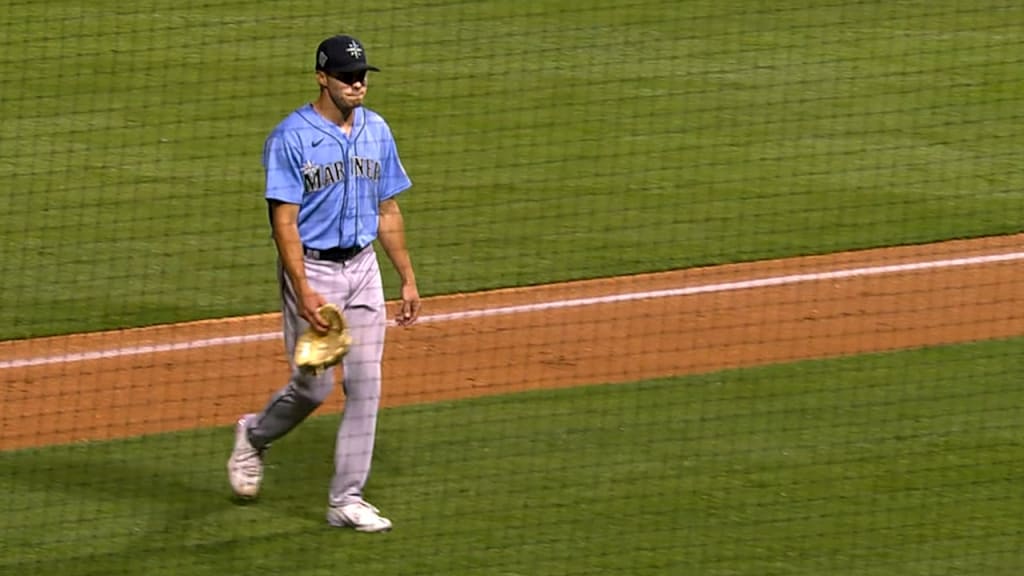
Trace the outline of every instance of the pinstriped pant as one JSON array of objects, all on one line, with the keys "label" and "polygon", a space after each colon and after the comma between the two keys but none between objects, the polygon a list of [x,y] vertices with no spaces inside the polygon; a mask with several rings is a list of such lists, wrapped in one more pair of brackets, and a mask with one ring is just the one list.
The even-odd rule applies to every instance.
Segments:
[{"label": "pinstriped pant", "polygon": [[[381,365],[387,321],[381,275],[372,245],[345,263],[305,259],[307,278],[312,288],[342,309],[354,341],[343,362],[343,386],[345,405],[335,444],[335,471],[329,489],[329,505],[340,506],[360,499],[370,473],[381,390]],[[276,393],[250,426],[250,440],[258,447],[266,446],[287,434],[312,413],[328,398],[334,385],[334,369],[316,376],[297,370],[291,361],[296,341],[308,325],[297,313],[296,298],[290,283],[279,262],[278,271],[282,297],[285,350],[292,371],[287,385]]]}]

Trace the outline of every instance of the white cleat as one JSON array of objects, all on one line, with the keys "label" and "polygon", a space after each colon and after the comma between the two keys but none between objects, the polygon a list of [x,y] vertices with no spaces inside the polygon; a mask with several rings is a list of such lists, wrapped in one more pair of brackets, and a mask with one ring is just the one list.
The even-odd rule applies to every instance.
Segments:
[{"label": "white cleat", "polygon": [[227,464],[229,481],[234,492],[239,498],[252,499],[258,495],[263,475],[263,451],[255,448],[248,440],[247,420],[255,415],[247,414],[239,419],[235,428],[235,438],[234,447]]},{"label": "white cleat", "polygon": [[361,532],[385,532],[391,530],[392,522],[388,519],[381,516],[377,508],[364,501],[360,501],[337,507],[328,507],[327,520],[330,525],[336,527],[349,527]]}]

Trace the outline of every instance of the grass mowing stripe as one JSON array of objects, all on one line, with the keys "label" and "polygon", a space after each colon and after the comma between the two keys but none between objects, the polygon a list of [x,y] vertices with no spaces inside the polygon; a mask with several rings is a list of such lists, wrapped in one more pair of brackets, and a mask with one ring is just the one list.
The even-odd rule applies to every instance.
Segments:
[{"label": "grass mowing stripe", "polygon": [[75,575],[102,573],[211,575],[247,569],[305,575],[327,574],[343,565],[362,574],[540,575],[569,573],[858,575],[917,574],[1013,574],[1020,565],[1019,535],[1024,529],[1024,500],[1015,484],[1021,458],[1021,338],[743,370],[625,385],[600,386],[407,407],[384,412],[368,497],[396,519],[396,531],[380,539],[325,528],[322,517],[337,417],[317,417],[273,447],[263,500],[241,507],[229,502],[223,468],[231,433],[222,429],[0,454],[0,490],[19,495],[0,520],[0,537],[14,554],[0,559],[0,568]]}]

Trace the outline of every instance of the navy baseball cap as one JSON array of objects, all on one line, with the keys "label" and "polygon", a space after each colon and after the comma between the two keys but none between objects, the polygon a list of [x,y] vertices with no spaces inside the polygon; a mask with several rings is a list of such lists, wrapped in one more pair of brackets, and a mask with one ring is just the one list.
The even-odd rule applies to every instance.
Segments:
[{"label": "navy baseball cap", "polygon": [[352,36],[346,35],[336,35],[322,41],[318,47],[316,57],[316,70],[331,73],[353,72],[369,70],[376,71],[380,69],[367,63],[366,58],[366,52],[362,44]]}]

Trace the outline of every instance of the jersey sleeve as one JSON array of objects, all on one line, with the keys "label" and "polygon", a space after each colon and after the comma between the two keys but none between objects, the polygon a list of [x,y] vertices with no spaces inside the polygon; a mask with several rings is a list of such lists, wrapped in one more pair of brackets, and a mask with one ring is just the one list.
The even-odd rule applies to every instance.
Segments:
[{"label": "jersey sleeve", "polygon": [[412,183],[405,170],[398,155],[396,144],[393,138],[388,138],[385,147],[382,168],[382,174],[379,189],[379,200],[382,201],[393,197],[412,186]]},{"label": "jersey sleeve", "polygon": [[264,147],[263,162],[266,174],[266,185],[265,198],[291,204],[301,204],[304,191],[304,185],[301,170],[301,161],[298,148],[286,132],[276,131],[267,138]]}]

